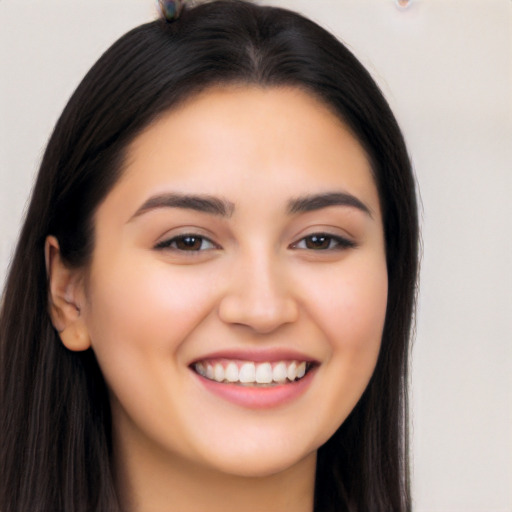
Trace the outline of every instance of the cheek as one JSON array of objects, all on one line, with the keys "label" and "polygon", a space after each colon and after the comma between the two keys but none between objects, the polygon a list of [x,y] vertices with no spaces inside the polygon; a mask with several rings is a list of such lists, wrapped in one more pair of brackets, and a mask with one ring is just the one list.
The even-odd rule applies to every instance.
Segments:
[{"label": "cheek", "polygon": [[371,350],[374,345],[380,343],[386,313],[387,297],[387,272],[385,263],[377,266],[356,265],[338,274],[334,273],[329,276],[328,284],[321,291],[319,290],[310,297],[311,308],[331,343],[333,350],[360,351]]},{"label": "cheek", "polygon": [[129,261],[117,261],[106,268],[98,268],[96,274],[92,273],[89,301],[90,306],[88,323],[93,348],[98,355],[109,352],[118,356],[124,353],[138,352],[148,357],[160,357],[172,355],[191,331],[196,327],[209,312],[213,300],[209,292],[208,281],[201,271],[192,271],[190,267],[171,267],[160,261],[149,261],[145,258],[136,258]]},{"label": "cheek", "polygon": [[387,296],[387,273],[385,265],[374,267],[375,272],[368,272],[368,268],[353,268],[350,272],[341,274],[336,278],[332,275],[327,293],[319,293],[311,297],[311,315],[315,317],[317,325],[320,326],[329,345],[330,354],[325,363],[325,390],[322,400],[322,411],[318,416],[324,418],[327,435],[320,441],[325,442],[339,427],[346,419],[361,397],[374,371],[381,345],[382,333],[386,314]]},{"label": "cheek", "polygon": [[386,313],[388,282],[385,262],[373,262],[373,266],[367,265],[363,261],[336,275],[331,275],[329,285],[324,293],[316,293],[311,298],[311,313],[322,330],[330,346],[330,355],[328,365],[330,378],[333,387],[332,400],[332,407],[336,408],[336,404],[343,403],[349,406],[341,412],[342,420],[359,399],[373,373],[379,353]]},{"label": "cheek", "polygon": [[[188,368],[181,363],[183,358],[182,346],[189,335],[210,312],[214,303],[212,287],[201,269],[189,267],[171,267],[163,262],[140,257],[133,257],[125,260],[110,258],[106,264],[92,273],[88,301],[88,325],[93,349],[110,392],[113,411],[118,425],[145,425],[159,439],[163,431],[169,433],[169,416],[161,412],[162,404],[168,404],[168,411],[179,411],[180,400],[187,392],[183,385]],[[177,436],[185,436],[177,424],[170,429]]]}]

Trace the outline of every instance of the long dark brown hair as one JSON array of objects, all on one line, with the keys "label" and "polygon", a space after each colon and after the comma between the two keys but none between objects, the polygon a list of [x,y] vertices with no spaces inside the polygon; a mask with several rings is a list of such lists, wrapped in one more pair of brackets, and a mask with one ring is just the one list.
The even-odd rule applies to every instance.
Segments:
[{"label": "long dark brown hair", "polygon": [[337,39],[313,22],[293,12],[239,0],[221,0],[185,9],[179,20],[168,23],[161,19],[133,29],[107,50],[82,81],[62,113],[46,149],[20,238],[10,267],[0,313],[0,508],[1,512],[112,512],[119,510],[111,470],[111,419],[106,387],[93,352],[70,352],[63,346],[48,316],[48,291],[43,246],[49,233],[58,238],[63,259],[73,268],[89,264],[94,245],[93,213],[121,176],[126,148],[145,127],[183,100],[211,86],[237,83],[263,86],[296,86],[319,98],[339,116],[363,146],[371,162],[383,213],[389,286],[387,312],[380,355],[372,379],[357,406],[331,439],[319,449],[316,480],[315,512],[410,512],[408,469],[407,394],[409,340],[415,299],[418,234],[415,186],[403,137],[386,101],[365,68]]}]

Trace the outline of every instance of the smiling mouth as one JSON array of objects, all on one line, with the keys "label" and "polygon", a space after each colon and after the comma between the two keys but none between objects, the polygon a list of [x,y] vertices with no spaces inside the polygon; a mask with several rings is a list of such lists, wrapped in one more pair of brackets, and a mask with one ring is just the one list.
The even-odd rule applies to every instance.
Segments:
[{"label": "smiling mouth", "polygon": [[292,361],[258,362],[220,359],[222,360],[217,360],[199,361],[191,365],[191,369],[199,375],[208,380],[224,384],[229,384],[250,387],[271,387],[279,385],[288,384],[299,381],[310,371],[313,366],[312,362],[292,360]]}]

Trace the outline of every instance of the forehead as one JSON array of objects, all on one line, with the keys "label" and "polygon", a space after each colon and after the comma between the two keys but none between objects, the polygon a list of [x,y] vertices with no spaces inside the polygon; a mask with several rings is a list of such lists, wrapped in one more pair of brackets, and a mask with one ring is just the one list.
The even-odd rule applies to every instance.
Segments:
[{"label": "forehead", "polygon": [[135,139],[128,149],[123,177],[110,194],[125,196],[125,202],[141,200],[141,196],[168,192],[201,193],[223,196],[234,202],[253,197],[272,199],[282,194],[290,196],[324,192],[333,189],[343,189],[347,192],[365,196],[372,209],[378,209],[378,199],[370,164],[365,151],[341,120],[328,106],[311,94],[301,89],[289,87],[230,86],[209,89],[191,98],[162,116]]}]

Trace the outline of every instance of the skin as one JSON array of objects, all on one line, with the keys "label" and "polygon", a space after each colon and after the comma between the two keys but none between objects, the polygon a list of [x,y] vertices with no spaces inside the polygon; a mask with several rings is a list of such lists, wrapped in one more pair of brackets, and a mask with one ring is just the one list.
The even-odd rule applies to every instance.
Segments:
[{"label": "skin", "polygon": [[[127,511],[270,511],[279,510],[312,511],[316,453],[344,421],[361,396],[373,372],[379,352],[387,302],[387,272],[379,198],[365,151],[344,125],[321,101],[296,88],[237,87],[209,89],[162,117],[132,142],[122,177],[95,214],[95,246],[90,267],[80,272],[65,268],[60,259],[57,240],[47,239],[47,261],[51,284],[52,318],[65,346],[74,351],[92,346],[109,387],[114,428],[116,480]],[[256,349],[296,349],[318,363],[307,390],[293,401],[273,407],[253,409],[234,404],[204,389],[189,365],[214,350]],[[171,193],[208,195],[230,202],[229,216],[202,212],[189,208],[168,207],[140,208],[149,198]],[[356,197],[369,211],[348,205],[333,205],[302,212],[289,212],[289,202],[299,197],[336,192]],[[200,250],[184,250],[175,237],[195,233]],[[311,243],[315,232],[330,235],[325,245]]]}]

